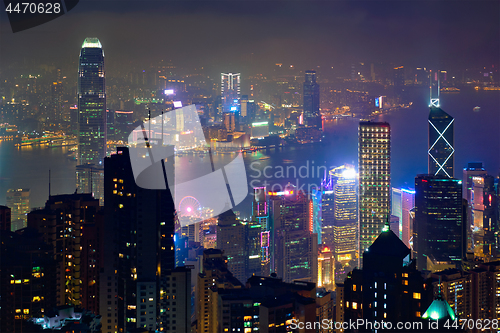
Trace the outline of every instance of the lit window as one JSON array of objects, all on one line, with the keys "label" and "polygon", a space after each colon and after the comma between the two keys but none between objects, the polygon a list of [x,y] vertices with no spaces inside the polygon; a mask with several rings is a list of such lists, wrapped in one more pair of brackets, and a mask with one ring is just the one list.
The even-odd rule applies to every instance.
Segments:
[{"label": "lit window", "polygon": [[357,302],[353,302],[352,304],[352,308],[355,309],[357,309]]},{"label": "lit window", "polygon": [[419,293],[414,292],[413,294],[413,298],[416,299],[421,299],[421,294]]}]

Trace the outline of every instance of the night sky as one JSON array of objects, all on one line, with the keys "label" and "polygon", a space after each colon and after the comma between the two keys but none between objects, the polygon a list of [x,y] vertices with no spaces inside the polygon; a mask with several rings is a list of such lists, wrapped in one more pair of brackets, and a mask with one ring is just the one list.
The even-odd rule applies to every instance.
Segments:
[{"label": "night sky", "polygon": [[82,0],[73,10],[59,18],[41,26],[13,34],[7,20],[6,12],[0,13],[1,68],[13,67],[20,61],[28,61],[35,56],[41,62],[76,62],[82,41],[88,36],[98,37],[103,45],[108,67],[113,64],[139,66],[163,59],[173,61],[177,66],[190,67],[209,66],[218,71],[229,67],[244,71],[258,71],[277,62],[308,68],[319,66],[339,66],[359,61],[400,63],[411,66],[468,67],[498,64],[500,57],[500,1],[276,1],[88,1]]}]

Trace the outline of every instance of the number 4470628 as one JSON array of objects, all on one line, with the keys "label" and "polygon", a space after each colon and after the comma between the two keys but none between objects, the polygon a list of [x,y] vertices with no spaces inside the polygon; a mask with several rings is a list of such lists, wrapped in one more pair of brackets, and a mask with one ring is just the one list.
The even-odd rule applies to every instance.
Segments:
[{"label": "number 4470628", "polygon": [[59,2],[53,3],[47,2],[49,3],[20,3],[19,2],[15,3],[8,3],[6,8],[6,12],[11,13],[21,13],[42,14],[57,14],[61,12],[61,5]]}]

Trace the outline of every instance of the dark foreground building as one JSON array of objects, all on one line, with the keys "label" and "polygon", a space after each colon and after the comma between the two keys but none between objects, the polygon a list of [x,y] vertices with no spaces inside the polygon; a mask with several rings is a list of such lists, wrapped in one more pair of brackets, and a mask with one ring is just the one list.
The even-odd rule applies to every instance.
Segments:
[{"label": "dark foreground building", "polygon": [[[342,285],[337,283],[336,322],[345,322],[363,319],[371,324],[385,322],[394,323],[394,328],[397,322],[419,322],[425,311],[431,303],[433,295],[432,282],[424,280],[420,272],[416,270],[416,262],[410,258],[410,250],[389,228],[388,222],[385,227],[371,246],[364,252],[363,261],[363,270],[355,269],[348,276]],[[376,326],[368,326],[358,327],[358,332],[375,332]],[[349,328],[341,332],[355,332]],[[383,330],[386,331],[406,331],[402,330]]]}]

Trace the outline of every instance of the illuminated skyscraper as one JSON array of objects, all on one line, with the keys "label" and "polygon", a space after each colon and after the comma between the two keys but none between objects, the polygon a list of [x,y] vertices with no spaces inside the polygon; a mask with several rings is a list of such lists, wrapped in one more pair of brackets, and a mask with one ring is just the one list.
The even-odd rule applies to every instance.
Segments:
[{"label": "illuminated skyscraper", "polygon": [[304,123],[309,126],[321,127],[320,103],[320,94],[319,85],[316,81],[316,71],[311,70],[305,72],[305,81],[303,87],[303,99],[304,119]]},{"label": "illuminated skyscraper", "polygon": [[231,112],[240,113],[240,108],[240,73],[221,73],[221,96],[222,112]]},{"label": "illuminated skyscraper", "polygon": [[[103,160],[106,154],[106,96],[105,81],[104,54],[100,41],[96,38],[86,38],[83,43],[79,60],[79,72],[77,93],[78,97],[78,165],[87,170],[86,171],[80,170],[77,174],[77,185],[79,192],[83,192],[87,193],[92,192],[96,198],[103,199],[104,194],[102,193],[103,175],[102,171],[94,174],[90,169],[103,167]],[[93,191],[98,188],[99,190]]]},{"label": "illuminated skyscraper", "polygon": [[274,256],[272,256],[275,272],[287,282],[299,279],[305,281],[316,281],[317,277],[317,247],[318,249],[317,235],[313,233],[313,206],[312,202],[302,191],[298,191],[294,186],[289,184],[285,188],[284,192],[268,192],[272,205],[272,214],[274,233],[272,241],[274,242]]},{"label": "illuminated skyscraper", "polygon": [[334,224],[333,228],[334,236],[334,248],[335,260],[344,262],[348,262],[356,257],[357,245],[357,233],[358,229],[357,225],[358,217],[356,178],[356,173],[353,165],[344,165],[330,170],[329,174],[332,184],[334,199]]},{"label": "illuminated skyscraper", "polygon": [[410,247],[410,239],[412,235],[412,228],[410,212],[415,206],[415,191],[412,189],[401,189],[402,193],[402,197],[401,204],[402,208],[401,229],[401,239],[407,247]]},{"label": "illuminated skyscraper", "polygon": [[392,199],[391,203],[392,207],[392,215],[397,216],[399,220],[399,227],[397,232],[395,232],[405,244],[408,247],[410,247],[409,243],[409,239],[411,238],[410,211],[414,206],[414,196],[415,192],[413,189],[399,188],[392,188]]},{"label": "illuminated skyscraper", "polygon": [[30,189],[8,189],[6,199],[7,205],[11,210],[11,230],[14,231],[27,227],[27,215],[30,209]]},{"label": "illuminated skyscraper", "polygon": [[486,258],[495,256],[494,235],[498,230],[496,209],[498,200],[495,190],[494,177],[489,175],[472,176],[472,188],[470,192],[471,200],[469,204],[472,220],[471,219],[473,233],[472,237],[474,252],[476,257]]},{"label": "illuminated skyscraper", "polygon": [[420,175],[415,178],[415,217],[413,235],[413,247],[416,254],[417,264],[417,269],[422,270],[427,268],[429,262],[450,262],[454,264],[459,264],[464,254],[463,250],[466,243],[466,232],[463,221],[462,192],[462,181],[445,176],[425,175]]},{"label": "illuminated skyscraper", "polygon": [[384,226],[386,217],[390,215],[390,186],[391,182],[390,173],[390,153],[391,149],[390,140],[390,127],[388,123],[378,122],[360,122],[359,127],[359,136],[358,161],[359,169],[359,225],[359,259],[361,264],[364,251],[369,247],[382,231]]},{"label": "illuminated skyscraper", "polygon": [[454,178],[454,118],[448,114],[439,107],[439,99],[435,104],[431,104],[429,117],[428,120],[429,124],[428,131],[429,140],[428,141],[429,146],[428,151],[428,173],[434,175],[442,175],[450,178]]},{"label": "illuminated skyscraper", "polygon": [[78,107],[79,111],[78,124],[78,165],[91,164],[102,165],[106,152],[106,98],[105,81],[104,54],[101,44],[97,38],[86,38],[81,48],[79,63],[78,94]]}]

